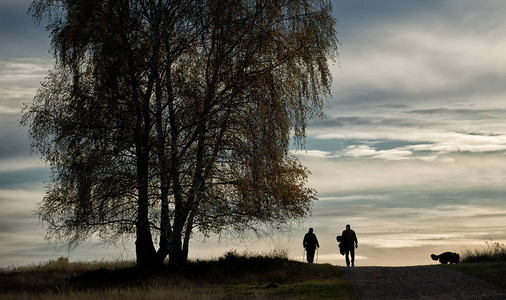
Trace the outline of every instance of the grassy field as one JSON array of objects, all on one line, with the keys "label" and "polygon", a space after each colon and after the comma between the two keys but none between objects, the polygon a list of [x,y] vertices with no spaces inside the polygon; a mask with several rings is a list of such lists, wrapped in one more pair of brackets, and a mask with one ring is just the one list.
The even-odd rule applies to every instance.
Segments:
[{"label": "grassy field", "polygon": [[190,262],[183,271],[174,271],[167,268],[144,274],[138,272],[133,262],[97,262],[93,263],[71,262],[64,258],[37,266],[14,268],[0,271],[0,299],[124,299],[272,299],[353,299],[353,293],[350,285],[343,280],[338,267],[325,264],[310,264],[292,261],[285,258],[272,256],[256,256],[239,255],[232,252],[215,261],[198,261]]},{"label": "grassy field", "polygon": [[465,263],[453,265],[448,265],[448,267],[454,268],[462,272],[475,276],[484,280],[494,285],[506,290],[506,261],[497,261],[495,262],[481,262]]},{"label": "grassy field", "polygon": [[[176,271],[167,267],[147,273],[140,273],[136,268],[134,262],[70,262],[64,258],[38,265],[5,269],[0,269],[0,299],[120,299],[124,300],[135,299],[354,299],[354,294],[351,285],[342,279],[341,268],[327,264],[310,264],[288,260],[285,256],[277,254],[269,255],[239,255],[233,251],[216,260],[192,261],[182,270]],[[495,243],[487,243],[487,247],[464,251],[461,264],[442,266],[453,268],[480,278],[506,290],[506,245]]]}]

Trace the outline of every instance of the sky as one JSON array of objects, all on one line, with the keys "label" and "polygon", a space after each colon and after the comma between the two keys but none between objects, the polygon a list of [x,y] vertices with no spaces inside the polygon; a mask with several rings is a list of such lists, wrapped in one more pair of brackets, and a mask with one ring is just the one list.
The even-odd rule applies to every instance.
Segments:
[{"label": "sky", "polygon": [[[334,239],[349,223],[359,239],[356,266],[374,265],[389,266],[434,264],[429,254],[450,251],[460,252],[485,246],[491,242],[506,243],[506,39],[506,2],[502,0],[333,0],[334,14],[338,22],[339,58],[331,66],[333,77],[332,94],[324,110],[327,118],[312,121],[308,128],[305,150],[294,152],[311,172],[308,184],[318,191],[311,217],[294,227],[292,231],[261,240],[252,237],[245,241],[209,239],[195,236],[190,247],[190,258],[215,258],[230,250],[254,252],[286,251],[292,259],[303,260],[302,237],[311,226],[319,240],[318,263],[345,264]],[[26,128],[18,126],[23,104],[30,103],[43,78],[52,65],[48,34],[42,26],[37,27],[26,13],[30,0],[0,0],[0,267],[36,264],[63,256],[72,260],[135,259],[134,240],[127,240],[115,245],[101,245],[93,239],[70,252],[43,239],[44,229],[34,212],[44,193],[44,182],[49,179],[49,169],[31,152]]]}]

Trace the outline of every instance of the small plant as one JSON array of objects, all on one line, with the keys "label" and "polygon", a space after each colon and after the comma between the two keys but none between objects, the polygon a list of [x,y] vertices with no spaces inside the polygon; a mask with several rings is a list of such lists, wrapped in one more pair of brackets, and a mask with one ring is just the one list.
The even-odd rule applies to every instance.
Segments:
[{"label": "small plant", "polygon": [[288,260],[289,258],[289,253],[288,249],[282,248],[279,248],[272,250],[267,256],[271,258],[274,258]]},{"label": "small plant", "polygon": [[482,247],[477,249],[468,249],[463,251],[463,256],[462,261],[463,263],[484,262],[489,262],[506,261],[506,245],[502,243],[496,242],[488,241],[484,243],[486,243],[486,247]]},{"label": "small plant", "polygon": [[70,265],[69,259],[66,257],[60,257],[56,260],[49,260],[46,264],[38,266],[38,269],[55,270],[68,270]]}]

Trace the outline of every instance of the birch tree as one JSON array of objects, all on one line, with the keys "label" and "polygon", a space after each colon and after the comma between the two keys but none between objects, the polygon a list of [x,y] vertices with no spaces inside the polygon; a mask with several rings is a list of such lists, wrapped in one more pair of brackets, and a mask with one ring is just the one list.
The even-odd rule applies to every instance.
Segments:
[{"label": "birch tree", "polygon": [[48,237],[74,246],[97,233],[105,241],[113,241],[122,236],[135,236],[137,262],[140,267],[159,266],[168,255],[170,264],[178,266],[187,262],[191,233],[199,232],[205,235],[232,232],[242,235],[269,232],[289,227],[309,214],[316,192],[306,185],[309,172],[288,150],[293,137],[298,145],[303,144],[308,119],[321,116],[324,98],[330,95],[331,76],[328,64],[337,54],[337,43],[330,2],[322,0],[274,1],[255,1],[81,0],[35,0],[30,10],[35,19],[48,21],[55,64],[30,105],[26,106],[22,123],[29,127],[33,147],[51,167],[52,176],[37,213],[48,228]]}]

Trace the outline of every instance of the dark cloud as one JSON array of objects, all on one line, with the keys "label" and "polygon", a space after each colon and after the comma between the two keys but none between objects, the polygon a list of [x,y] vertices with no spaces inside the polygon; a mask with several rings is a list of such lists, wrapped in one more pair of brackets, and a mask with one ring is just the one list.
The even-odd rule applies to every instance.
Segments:
[{"label": "dark cloud", "polygon": [[0,49],[0,58],[44,57],[48,57],[49,42],[48,33],[45,31],[44,24],[37,26],[33,21],[31,17],[27,12],[32,0],[4,0],[0,5],[0,39],[2,42]]},{"label": "dark cloud", "polygon": [[410,110],[406,111],[407,114],[418,115],[422,116],[435,117],[442,117],[455,120],[474,120],[497,119],[504,120],[506,117],[506,109],[458,109],[440,108],[435,109],[426,109]]},{"label": "dark cloud", "polygon": [[379,105],[379,107],[389,109],[399,110],[402,109],[407,109],[410,107],[404,104],[395,103],[393,104],[389,104]]},{"label": "dark cloud", "polygon": [[322,120],[318,120],[311,123],[310,126],[315,128],[326,127],[344,127],[363,126],[386,127],[397,127],[399,126],[416,127],[424,125],[426,126],[432,123],[426,120],[418,120],[411,118],[397,117],[375,116],[366,116],[362,117],[354,116],[348,117],[337,117],[332,119]]},{"label": "dark cloud", "polygon": [[[0,122],[5,130],[7,130],[0,134],[0,161],[13,158],[19,158],[28,157],[31,151],[30,148],[30,144],[28,138],[28,133],[26,128],[21,128],[15,123],[8,126],[3,122]],[[1,113],[0,117],[2,117]]]},{"label": "dark cloud", "polygon": [[0,189],[20,189],[27,188],[35,184],[41,184],[49,179],[49,175],[50,173],[48,168],[35,168],[31,169],[11,170],[0,171]]},{"label": "dark cloud", "polygon": [[361,143],[361,140],[349,139],[331,139],[327,140],[317,139],[310,136],[306,140],[304,147],[306,149],[317,149],[321,151],[325,151],[330,152],[338,150],[343,149],[349,146],[354,145]]},{"label": "dark cloud", "polygon": [[[315,205],[315,210],[322,214],[333,215],[328,212],[334,209],[346,212],[345,208],[353,206],[387,209],[402,208],[414,208],[414,209],[443,207],[442,210],[449,210],[453,206],[481,206],[488,207],[492,210],[503,207],[506,202],[504,199],[504,192],[502,189],[486,188],[488,189],[471,188],[464,190],[460,187],[452,189],[452,188],[417,191],[388,191],[372,190],[360,195],[334,192],[327,194],[322,193],[318,195],[322,200]],[[361,214],[369,210],[365,209],[358,212]]]},{"label": "dark cloud", "polygon": [[348,33],[345,38],[347,40],[353,40],[361,33],[366,32],[379,24],[388,23],[390,24],[394,22],[403,23],[410,19],[412,20],[414,16],[420,17],[427,16],[427,9],[441,6],[441,0],[410,1],[400,0],[383,1],[367,0],[333,0],[334,14],[338,21],[338,32],[344,31]]},{"label": "dark cloud", "polygon": [[[11,212],[7,215],[0,213],[2,217],[0,220],[0,232],[7,232],[12,234],[38,229],[37,222],[37,216],[35,216],[35,206],[32,213],[28,210],[24,211],[19,211]],[[1,205],[4,205],[3,200]]]},{"label": "dark cloud", "polygon": [[[369,145],[373,147],[376,151],[396,149],[419,144],[421,142],[415,142],[399,140],[371,139],[364,139],[342,138],[323,139],[319,139],[309,136],[306,140],[304,147],[304,149],[315,149],[326,152],[331,153],[337,153],[349,147],[360,145]],[[322,126],[323,128],[327,128],[326,126]],[[297,151],[296,154],[300,154]]]},{"label": "dark cloud", "polygon": [[[383,105],[397,105],[404,96],[405,99],[405,94],[399,91],[395,90],[381,90],[377,88],[370,86],[361,86],[359,93],[355,93],[343,95],[338,91],[333,92],[333,96],[334,100],[332,103],[334,107],[338,108],[344,106],[354,106],[359,111],[361,106],[366,112],[368,109],[367,105],[376,105],[374,106]],[[339,82],[336,82],[335,86],[339,87]]]}]

